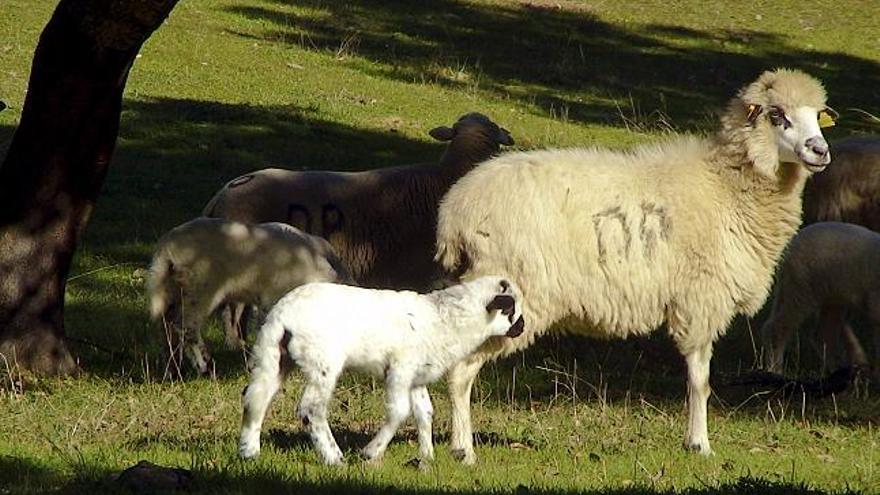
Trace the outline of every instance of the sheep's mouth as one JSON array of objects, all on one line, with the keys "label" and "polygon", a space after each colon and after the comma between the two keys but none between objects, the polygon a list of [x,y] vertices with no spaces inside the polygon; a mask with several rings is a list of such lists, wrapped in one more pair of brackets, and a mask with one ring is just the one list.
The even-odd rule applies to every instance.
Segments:
[{"label": "sheep's mouth", "polygon": [[515,338],[522,334],[524,330],[524,319],[522,315],[513,323],[513,324],[505,335],[508,337]]},{"label": "sheep's mouth", "polygon": [[806,152],[798,152],[798,157],[807,169],[812,172],[820,172],[824,170],[831,161],[831,156],[827,153],[824,155],[817,155]]}]

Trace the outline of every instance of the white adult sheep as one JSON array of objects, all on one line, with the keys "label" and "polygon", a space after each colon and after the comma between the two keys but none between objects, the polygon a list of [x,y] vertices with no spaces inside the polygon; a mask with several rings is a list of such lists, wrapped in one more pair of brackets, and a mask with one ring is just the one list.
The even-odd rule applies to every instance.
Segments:
[{"label": "white adult sheep", "polygon": [[484,361],[524,348],[562,319],[566,330],[610,337],[647,334],[664,322],[687,363],[689,416],[684,446],[704,454],[711,452],[707,429],[708,380],[712,346],[736,313],[755,314],[765,301],[779,255],[800,224],[802,190],[808,176],[828,164],[831,158],[816,115],[825,108],[826,94],[820,82],[798,71],[782,69],[763,73],[756,81],[743,88],[721,116],[721,128],[712,138],[678,137],[620,152],[594,148],[509,153],[480,165],[454,185],[441,202],[438,219],[437,257],[445,268],[467,279],[488,273],[504,273],[521,287],[524,300],[523,311],[529,324],[523,338],[512,341],[492,340],[451,370],[448,379],[453,407],[452,452],[468,463],[474,462],[469,405],[471,386]]},{"label": "white adult sheep", "polygon": [[338,377],[345,368],[354,368],[385,379],[387,421],[363,451],[368,460],[379,460],[398,427],[412,412],[417,426],[421,460],[426,462],[433,458],[431,431],[432,407],[426,386],[440,378],[451,365],[472,352],[490,336],[516,337],[523,331],[524,321],[519,309],[519,293],[517,288],[501,277],[488,276],[423,295],[414,292],[371,289],[319,283],[299,287],[282,298],[269,313],[258,335],[254,351],[255,365],[242,399],[244,409],[239,447],[240,458],[251,458],[259,454],[261,428],[267,409],[283,380],[282,348],[303,370],[306,382],[297,411],[323,461],[328,464],[342,464],[343,456],[327,423],[327,408]]},{"label": "white adult sheep", "polygon": [[177,329],[170,336],[180,335],[180,345],[198,372],[204,374],[210,370],[211,358],[202,338],[200,329],[206,318],[221,304],[231,302],[251,304],[267,309],[292,288],[307,282],[349,280],[348,272],[325,239],[305,234],[284,223],[269,223],[250,225],[221,219],[201,217],[187,222],[166,233],[158,242],[148,282],[151,316],[155,319],[162,317],[169,326]]},{"label": "white adult sheep", "polygon": [[807,183],[804,193],[804,224],[825,221],[838,221],[859,224],[880,233],[880,136],[854,136],[830,143],[831,152],[834,157],[833,165],[827,172],[816,176]]},{"label": "white adult sheep", "polygon": [[819,313],[818,325],[819,343],[824,344],[829,361],[836,361],[839,341],[843,341],[849,364],[868,366],[868,360],[860,343],[847,323],[850,310],[863,312],[871,323],[875,342],[875,377],[880,380],[880,371],[876,367],[880,362],[880,233],[852,224],[836,222],[820,222],[802,229],[788,246],[784,260],[780,265],[771,313],[763,325],[761,333],[764,341],[765,361],[769,371],[781,373],[786,345],[791,337],[811,315]]}]

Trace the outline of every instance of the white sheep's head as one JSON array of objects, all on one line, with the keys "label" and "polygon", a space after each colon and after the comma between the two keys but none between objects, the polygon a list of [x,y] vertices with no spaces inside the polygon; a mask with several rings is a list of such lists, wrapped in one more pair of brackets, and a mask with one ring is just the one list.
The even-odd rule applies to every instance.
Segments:
[{"label": "white sheep's head", "polygon": [[810,173],[822,171],[831,161],[829,146],[820,129],[820,118],[824,121],[829,119],[825,90],[819,81],[803,72],[787,69],[779,69],[765,72],[754,82],[742,89],[733,103],[734,110],[743,117],[748,133],[746,144],[748,154],[758,172],[769,177],[774,177],[780,162],[802,164]]},{"label": "white sheep's head", "polygon": [[485,293],[490,296],[485,305],[492,335],[512,337],[517,337],[523,332],[525,323],[521,311],[520,294],[516,286],[506,279],[499,277],[484,277],[476,281],[486,287]]}]

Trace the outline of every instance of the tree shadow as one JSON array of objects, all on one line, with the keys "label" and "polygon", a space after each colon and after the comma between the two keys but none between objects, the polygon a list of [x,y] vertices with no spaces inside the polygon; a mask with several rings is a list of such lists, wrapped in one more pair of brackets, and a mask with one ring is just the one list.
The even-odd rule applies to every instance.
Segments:
[{"label": "tree shadow", "polygon": [[[448,487],[437,485],[425,487],[399,486],[357,475],[357,468],[340,468],[317,477],[310,477],[302,472],[289,473],[270,466],[262,465],[247,466],[235,463],[220,468],[197,467],[191,471],[191,481],[178,489],[144,491],[122,485],[115,480],[116,473],[104,467],[83,462],[75,468],[73,476],[38,465],[34,460],[0,455],[0,480],[4,481],[3,490],[12,493],[44,493],[48,492],[64,494],[111,493],[203,493],[217,494],[234,493],[348,494],[369,495],[445,495],[452,493],[467,495],[665,495],[719,495],[750,494],[779,495],[821,495],[829,492],[802,484],[768,480],[760,477],[744,476],[732,482],[698,488],[674,489],[658,489],[641,483],[623,488],[582,489],[556,489],[523,485],[451,491]],[[852,490],[833,491],[838,495],[848,495],[860,493]]]},{"label": "tree shadow", "polygon": [[[825,81],[832,106],[874,108],[880,106],[880,93],[871,90],[880,84],[880,65],[876,61],[836,52],[826,52],[798,47],[784,36],[752,30],[702,30],[670,25],[641,25],[631,30],[604,21],[586,9],[560,9],[542,6],[540,2],[521,4],[478,4],[450,1],[408,2],[406,7],[382,0],[359,0],[348,2],[269,0],[259,6],[229,6],[224,9],[253,21],[259,38],[329,52],[341,59],[356,55],[374,63],[355,65],[375,76],[407,82],[425,82],[454,87],[490,91],[500,97],[518,100],[575,121],[621,125],[619,103],[632,101],[635,108],[623,110],[660,109],[682,128],[699,128],[708,111],[721,106],[736,90],[764,70],[782,66],[800,68]],[[292,12],[292,6],[310,11],[307,16]],[[859,122],[843,122],[854,129],[860,127]],[[233,33],[247,38],[255,35],[239,31]]]}]

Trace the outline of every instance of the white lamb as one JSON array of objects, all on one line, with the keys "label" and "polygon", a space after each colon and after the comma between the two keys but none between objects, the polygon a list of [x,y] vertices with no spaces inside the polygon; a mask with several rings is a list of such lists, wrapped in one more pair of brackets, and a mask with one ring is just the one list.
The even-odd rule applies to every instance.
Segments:
[{"label": "white lamb", "polygon": [[155,319],[162,317],[169,327],[178,328],[169,335],[172,341],[179,333],[181,342],[171,346],[174,353],[182,348],[200,375],[211,371],[211,357],[202,339],[200,329],[206,318],[221,304],[235,302],[254,305],[267,309],[291,289],[308,282],[325,281],[347,281],[351,278],[330,245],[322,238],[305,234],[293,227],[282,223],[270,223],[251,225],[220,219],[201,217],[185,223],[171,230],[159,240],[153,260],[148,285],[151,315]]},{"label": "white lamb", "polygon": [[474,462],[469,406],[470,388],[485,361],[523,348],[562,319],[566,330],[610,337],[646,334],[665,324],[688,365],[688,420],[684,446],[707,455],[711,452],[707,429],[707,401],[710,394],[709,370],[713,344],[737,313],[755,314],[765,302],[779,256],[800,223],[802,189],[807,178],[830,163],[830,154],[816,118],[826,105],[826,94],[820,82],[796,70],[767,71],[733,97],[721,119],[721,129],[711,138],[680,136],[620,152],[594,148],[511,153],[485,162],[457,182],[442,200],[438,220],[437,257],[445,268],[468,279],[489,273],[505,273],[523,290],[523,312],[529,324],[523,338],[512,341],[492,340],[450,370],[448,380],[453,407],[452,452],[468,463]]},{"label": "white lamb", "polygon": [[342,464],[343,456],[327,423],[327,408],[338,377],[345,368],[352,368],[385,378],[387,421],[362,452],[371,461],[379,460],[400,424],[412,413],[417,426],[421,460],[426,462],[433,458],[431,434],[432,405],[425,386],[440,378],[448,368],[493,336],[517,337],[523,331],[524,321],[519,308],[519,290],[504,278],[488,276],[423,295],[414,292],[368,289],[324,283],[304,285],[284,296],[270,312],[258,335],[254,350],[255,365],[242,399],[244,409],[239,449],[239,457],[251,458],[259,454],[261,427],[267,408],[283,381],[282,350],[286,350],[304,373],[306,382],[297,411],[323,461],[328,464]]}]

